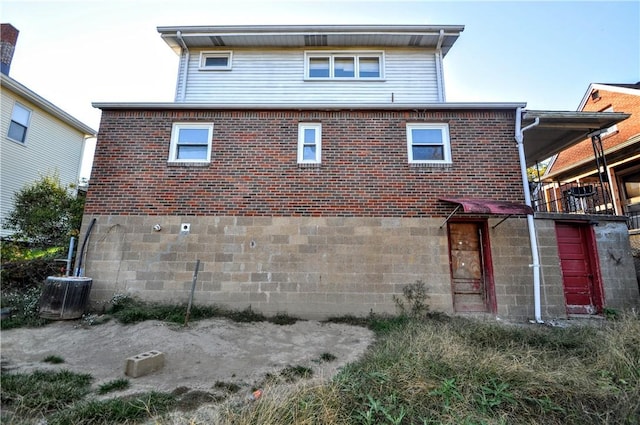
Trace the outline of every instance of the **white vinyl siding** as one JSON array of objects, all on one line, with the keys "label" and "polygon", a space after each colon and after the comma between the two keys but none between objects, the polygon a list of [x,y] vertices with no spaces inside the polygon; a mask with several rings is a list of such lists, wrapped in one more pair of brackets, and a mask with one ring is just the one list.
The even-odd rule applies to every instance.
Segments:
[{"label": "white vinyl siding", "polygon": [[[186,55],[182,56],[176,92],[176,102],[228,104],[346,104],[362,103],[381,104],[435,103],[440,101],[435,52],[406,48],[406,49],[384,49],[383,79],[360,79],[333,81],[327,80],[311,81],[305,78],[305,49],[256,50],[238,49],[233,51],[233,68],[227,72],[210,72],[200,70],[200,52],[190,51],[188,72],[185,76]],[[371,51],[381,52],[380,48]]]},{"label": "white vinyl siding", "polygon": [[[70,126],[10,91],[3,86],[0,109],[0,128],[2,132],[0,164],[2,186],[0,184],[0,220],[4,219],[9,211],[13,210],[13,195],[25,186],[33,183],[42,176],[56,174],[63,185],[77,184],[78,180],[84,146],[84,135]],[[28,132],[28,144],[18,144],[7,137],[13,106],[16,101],[31,110],[30,122]],[[0,235],[7,236],[8,232],[2,227]]]}]

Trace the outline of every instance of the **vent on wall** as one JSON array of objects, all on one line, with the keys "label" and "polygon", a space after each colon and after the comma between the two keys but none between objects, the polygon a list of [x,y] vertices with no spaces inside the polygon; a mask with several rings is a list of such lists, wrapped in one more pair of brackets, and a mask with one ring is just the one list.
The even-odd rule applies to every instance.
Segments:
[{"label": "vent on wall", "polygon": [[220,36],[211,36],[209,37],[214,46],[225,46],[225,44],[223,40]]},{"label": "vent on wall", "polygon": [[599,90],[596,90],[592,92],[591,97],[592,100],[595,101],[599,100],[601,96],[600,95]]},{"label": "vent on wall", "polygon": [[305,42],[305,46],[326,46],[328,45],[327,40],[327,35],[305,35],[304,38]]}]

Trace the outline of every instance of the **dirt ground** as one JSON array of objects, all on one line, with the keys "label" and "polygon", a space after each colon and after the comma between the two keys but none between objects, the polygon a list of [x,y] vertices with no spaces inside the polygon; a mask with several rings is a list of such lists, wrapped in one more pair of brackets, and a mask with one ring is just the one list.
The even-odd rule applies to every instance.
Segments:
[{"label": "dirt ground", "polygon": [[[248,396],[253,386],[261,383],[267,373],[277,374],[288,366],[305,366],[313,369],[315,378],[330,378],[345,364],[357,360],[373,340],[373,333],[365,328],[350,325],[309,321],[299,321],[292,325],[278,325],[267,322],[237,323],[222,319],[210,319],[189,323],[188,327],[156,321],[148,321],[132,325],[122,325],[113,320],[97,325],[84,325],[79,321],[58,321],[41,328],[3,330],[0,335],[2,368],[14,372],[24,372],[36,369],[66,369],[76,372],[91,374],[94,378],[93,387],[115,379],[128,378],[132,386],[127,390],[112,395],[123,395],[152,390],[170,392],[177,389],[186,390],[211,391],[217,382],[234,383],[240,386],[239,396]],[[162,351],[166,359],[162,369],[138,378],[129,378],[124,373],[127,358],[152,350]],[[62,357],[65,362],[56,366],[42,361],[51,355]],[[331,353],[336,360],[325,362],[319,361],[323,353]]]}]

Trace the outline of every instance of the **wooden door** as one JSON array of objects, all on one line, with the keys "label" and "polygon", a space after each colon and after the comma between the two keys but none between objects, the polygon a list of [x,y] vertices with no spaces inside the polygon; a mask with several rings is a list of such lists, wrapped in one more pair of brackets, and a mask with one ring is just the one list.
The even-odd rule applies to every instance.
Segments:
[{"label": "wooden door", "polygon": [[449,231],[450,258],[454,312],[495,312],[495,307],[492,276],[490,265],[490,256],[488,250],[488,239],[486,235],[486,222],[450,222],[448,227]]},{"label": "wooden door", "polygon": [[556,222],[556,232],[567,314],[598,314],[602,312],[603,303],[601,285],[599,278],[595,241],[591,227],[585,223],[566,223]]}]

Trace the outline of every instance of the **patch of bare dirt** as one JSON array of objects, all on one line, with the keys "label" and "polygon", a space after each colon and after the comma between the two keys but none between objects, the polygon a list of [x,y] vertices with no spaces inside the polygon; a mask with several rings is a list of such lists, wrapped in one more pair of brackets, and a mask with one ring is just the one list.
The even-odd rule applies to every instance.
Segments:
[{"label": "patch of bare dirt", "polygon": [[[58,321],[41,328],[3,330],[0,335],[2,368],[17,372],[26,372],[36,369],[66,369],[80,373],[88,373],[94,377],[94,387],[116,379],[128,378],[131,385],[129,389],[108,395],[119,396],[148,391],[180,392],[188,391],[199,394],[208,401],[208,394],[215,394],[222,387],[237,386],[239,394],[249,394],[254,385],[262,383],[266,376],[276,374],[289,366],[302,366],[312,368],[314,378],[327,379],[333,377],[340,367],[359,358],[375,337],[371,331],[363,327],[314,321],[299,321],[291,325],[278,325],[267,322],[237,323],[224,319],[210,319],[189,323],[188,327],[156,321],[148,321],[132,325],[123,325],[113,321],[91,326],[82,326],[80,321]],[[166,359],[162,369],[138,378],[129,378],[124,373],[127,358],[151,350],[162,351]],[[42,361],[52,355],[62,357],[65,362],[56,366]],[[326,352],[335,356],[335,360],[325,361],[320,360]]]}]

